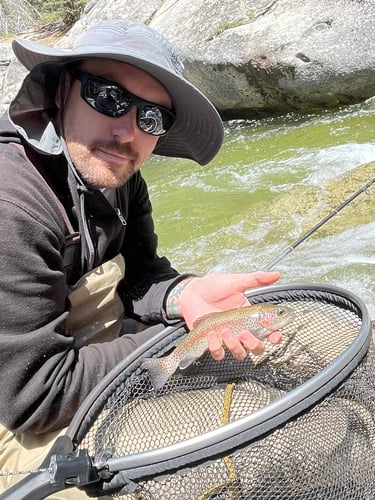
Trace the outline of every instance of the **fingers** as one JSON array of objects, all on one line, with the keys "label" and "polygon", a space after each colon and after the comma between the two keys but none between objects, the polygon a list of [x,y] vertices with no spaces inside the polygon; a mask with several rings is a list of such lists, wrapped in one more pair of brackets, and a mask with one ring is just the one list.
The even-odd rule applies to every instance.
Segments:
[{"label": "fingers", "polygon": [[266,271],[268,272],[263,271],[259,271],[254,273],[253,274],[255,278],[258,282],[260,284],[264,284],[264,285],[272,283],[276,281],[280,278],[280,272],[276,271]]},{"label": "fingers", "polygon": [[208,333],[208,346],[210,353],[213,358],[214,359],[218,361],[222,360],[225,356],[225,352],[220,339],[216,332],[212,331]]},{"label": "fingers", "polygon": [[275,345],[281,342],[283,337],[280,331],[275,331],[273,332],[272,332],[268,335],[267,340],[271,343]]},{"label": "fingers", "polygon": [[264,342],[250,332],[248,331],[244,331],[240,333],[238,340],[241,344],[246,350],[246,356],[248,351],[256,355],[259,355],[263,353],[265,349],[265,345]]},{"label": "fingers", "polygon": [[233,287],[238,291],[245,291],[254,287],[272,284],[280,278],[280,273],[277,271],[259,271],[250,273],[242,274],[237,274],[227,275],[228,282],[230,279]]},{"label": "fingers", "polygon": [[229,328],[224,328],[219,336],[213,331],[208,334],[208,345],[211,355],[214,359],[219,361],[223,359],[225,355],[225,348],[227,348],[236,359],[241,360],[245,359],[250,351],[257,356],[263,353],[265,349],[265,344],[259,339],[251,333],[247,331],[242,332],[237,338]]},{"label": "fingers", "polygon": [[224,344],[236,359],[242,360],[247,357],[247,352],[244,345],[243,346],[240,340],[234,336],[231,330],[227,329],[222,329],[222,339]]}]

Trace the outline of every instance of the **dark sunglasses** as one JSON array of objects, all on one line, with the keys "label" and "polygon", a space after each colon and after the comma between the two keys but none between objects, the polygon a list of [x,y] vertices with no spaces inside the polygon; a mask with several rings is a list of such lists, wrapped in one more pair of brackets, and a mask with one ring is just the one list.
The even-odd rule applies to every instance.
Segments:
[{"label": "dark sunglasses", "polygon": [[115,83],[94,75],[89,74],[81,71],[72,71],[71,76],[81,82],[81,98],[88,104],[97,111],[107,116],[114,117],[120,117],[126,114],[133,106],[137,106],[137,124],[140,130],[148,134],[155,136],[160,136],[165,135],[173,124],[176,117],[171,111],[159,105],[141,99]]}]

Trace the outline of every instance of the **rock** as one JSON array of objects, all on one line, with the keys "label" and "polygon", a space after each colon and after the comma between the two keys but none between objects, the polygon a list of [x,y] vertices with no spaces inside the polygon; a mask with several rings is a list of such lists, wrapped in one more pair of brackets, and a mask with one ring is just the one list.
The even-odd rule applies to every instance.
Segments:
[{"label": "rock", "polygon": [[[224,119],[249,118],[270,114],[331,108],[362,101],[375,95],[375,2],[371,0],[306,0],[299,2],[292,0],[169,0],[162,2],[155,0],[90,0],[81,19],[57,45],[62,48],[70,48],[79,34],[98,20],[119,17],[130,17],[149,24],[169,38],[177,47],[185,64],[186,76],[212,100]],[[0,80],[3,92],[0,101],[0,111],[5,108],[23,71],[11,59],[3,76],[4,66],[0,67]]]},{"label": "rock", "polygon": [[[267,1],[247,0],[228,2],[224,0],[214,2],[181,0],[174,3],[164,15],[154,16],[151,25],[158,29],[174,42],[179,49],[184,59],[188,77],[205,93],[209,96],[225,118],[246,117],[267,113],[283,113],[296,110],[308,110],[335,107],[339,105],[361,101],[375,94],[375,32],[374,28],[375,6],[374,1],[332,0],[305,0],[299,3],[292,0]],[[166,16],[173,19],[173,23],[167,22]]]}]

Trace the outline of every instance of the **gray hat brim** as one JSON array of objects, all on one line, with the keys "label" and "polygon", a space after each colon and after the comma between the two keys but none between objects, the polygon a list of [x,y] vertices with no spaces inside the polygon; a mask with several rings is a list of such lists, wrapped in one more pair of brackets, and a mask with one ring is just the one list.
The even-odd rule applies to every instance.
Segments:
[{"label": "gray hat brim", "polygon": [[13,44],[13,50],[18,60],[31,72],[39,65],[49,63],[63,65],[73,61],[91,58],[102,58],[115,60],[133,65],[151,75],[161,83],[169,93],[172,99],[176,114],[176,121],[166,135],[160,138],[154,152],[155,154],[192,159],[203,166],[213,159],[221,147],[223,140],[223,126],[220,116],[214,106],[197,88],[176,72],[154,63],[151,55],[139,44],[117,46],[115,52],[113,46],[99,45],[81,46],[69,51],[54,48],[23,39],[14,39]]}]

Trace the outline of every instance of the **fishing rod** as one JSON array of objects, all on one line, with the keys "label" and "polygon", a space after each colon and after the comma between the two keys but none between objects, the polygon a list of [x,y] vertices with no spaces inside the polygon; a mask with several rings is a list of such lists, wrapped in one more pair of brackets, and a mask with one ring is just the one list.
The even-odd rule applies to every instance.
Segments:
[{"label": "fishing rod", "polygon": [[326,216],[318,223],[300,237],[287,247],[275,258],[262,268],[262,271],[269,271],[279,262],[286,256],[290,253],[304,241],[308,238],[316,231],[332,218],[336,215],[345,207],[349,204],[362,193],[367,191],[371,185],[375,183],[375,177],[365,184],[337,207],[331,210],[331,212]]}]

